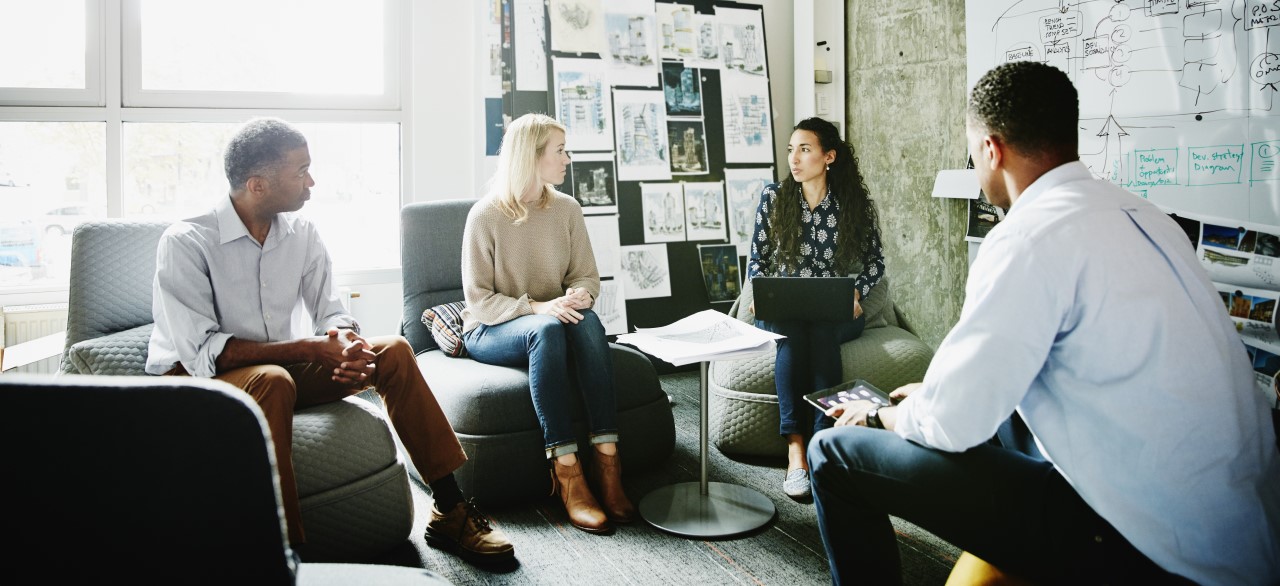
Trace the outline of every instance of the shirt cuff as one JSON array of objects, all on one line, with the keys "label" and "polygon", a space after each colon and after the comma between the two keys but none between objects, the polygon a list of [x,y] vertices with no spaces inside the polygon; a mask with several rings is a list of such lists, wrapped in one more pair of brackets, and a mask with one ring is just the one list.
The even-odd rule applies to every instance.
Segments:
[{"label": "shirt cuff", "polygon": [[211,335],[203,347],[199,349],[194,361],[190,364],[185,361],[181,364],[191,376],[206,378],[213,378],[217,373],[216,360],[221,354],[232,335],[228,333],[218,332]]}]

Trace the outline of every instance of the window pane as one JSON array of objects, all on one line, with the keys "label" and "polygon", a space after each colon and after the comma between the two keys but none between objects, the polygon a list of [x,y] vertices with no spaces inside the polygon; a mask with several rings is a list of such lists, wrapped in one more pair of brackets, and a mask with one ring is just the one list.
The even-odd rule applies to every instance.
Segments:
[{"label": "window pane", "polygon": [[0,211],[0,288],[67,283],[69,271],[70,233],[76,224],[91,218],[105,217],[105,122],[0,122]]},{"label": "window pane", "polygon": [[[336,268],[345,270],[394,267],[399,265],[399,125],[390,123],[313,123],[296,125],[307,137],[312,160],[311,172],[316,183],[301,213],[316,223],[324,236]],[[123,210],[127,217],[150,217],[175,220],[203,213],[229,192],[222,161],[225,145],[239,125],[211,123],[126,123],[123,128],[124,147]],[[358,247],[340,245],[349,230],[362,245]]]},{"label": "window pane", "polygon": [[85,46],[86,40],[84,0],[42,0],[38,1],[0,1],[0,22],[4,28],[0,35],[0,87],[23,88],[58,88],[85,89]]},{"label": "window pane", "polygon": [[384,2],[345,0],[225,0],[217,2],[146,0],[141,4],[142,90],[287,92],[347,95],[378,95],[384,92]]}]

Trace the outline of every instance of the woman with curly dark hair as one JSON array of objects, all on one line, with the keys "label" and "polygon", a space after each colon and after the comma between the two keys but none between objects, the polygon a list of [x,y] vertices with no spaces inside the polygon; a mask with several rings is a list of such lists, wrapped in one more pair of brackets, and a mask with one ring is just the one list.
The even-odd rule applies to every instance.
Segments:
[{"label": "woman with curly dark hair", "polygon": [[748,277],[767,276],[816,277],[856,276],[853,321],[834,322],[776,321],[757,320],[758,327],[787,336],[778,342],[775,369],[775,379],[780,415],[780,432],[788,441],[788,469],[783,485],[785,494],[800,499],[811,495],[805,448],[808,433],[828,427],[833,422],[805,402],[803,395],[843,383],[840,345],[861,335],[866,321],[860,304],[883,276],[884,264],[876,210],[869,197],[851,146],[841,139],[835,125],[825,120],[810,117],[796,124],[788,146],[790,175],[763,190],[757,213],[748,268]]}]

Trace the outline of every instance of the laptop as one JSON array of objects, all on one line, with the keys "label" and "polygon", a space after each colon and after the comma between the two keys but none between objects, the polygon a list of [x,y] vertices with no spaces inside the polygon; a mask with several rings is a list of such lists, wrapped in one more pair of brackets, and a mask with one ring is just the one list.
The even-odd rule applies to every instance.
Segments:
[{"label": "laptop", "polygon": [[758,276],[752,279],[753,294],[756,318],[767,321],[801,320],[808,321],[853,321],[856,277],[776,277]]}]

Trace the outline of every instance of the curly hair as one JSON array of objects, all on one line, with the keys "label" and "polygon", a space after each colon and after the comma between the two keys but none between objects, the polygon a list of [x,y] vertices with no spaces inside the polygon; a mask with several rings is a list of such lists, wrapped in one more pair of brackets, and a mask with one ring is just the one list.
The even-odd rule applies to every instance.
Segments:
[{"label": "curly hair", "polygon": [[[838,241],[836,249],[835,268],[840,271],[851,272],[857,264],[865,261],[873,242],[879,240],[878,214],[860,172],[853,148],[840,138],[838,130],[831,122],[818,118],[808,118],[795,125],[792,131],[805,130],[815,134],[823,152],[836,150],[836,156],[827,173],[827,183],[834,201],[839,205],[837,220]],[[800,253],[802,202],[799,183],[788,173],[780,183],[779,194],[770,213],[771,240],[775,243],[780,266],[796,266]]]},{"label": "curly hair", "polygon": [[232,190],[242,189],[249,177],[265,174],[284,161],[288,152],[308,145],[306,139],[302,133],[286,121],[276,118],[253,118],[242,126],[227,144],[224,157],[224,169]]},{"label": "curly hair", "polygon": [[997,66],[982,76],[972,90],[967,107],[967,115],[971,123],[1000,138],[1009,146],[1027,155],[1042,153],[1061,159],[1074,160],[1078,157],[1078,129],[1079,107],[1077,91],[1066,74],[1056,67],[1037,62],[1017,61]]}]

